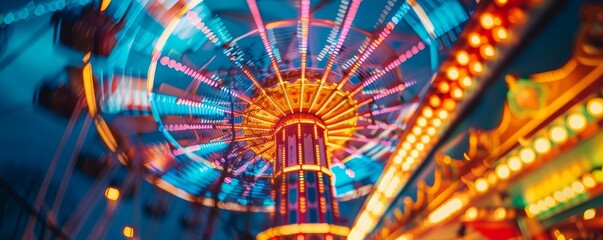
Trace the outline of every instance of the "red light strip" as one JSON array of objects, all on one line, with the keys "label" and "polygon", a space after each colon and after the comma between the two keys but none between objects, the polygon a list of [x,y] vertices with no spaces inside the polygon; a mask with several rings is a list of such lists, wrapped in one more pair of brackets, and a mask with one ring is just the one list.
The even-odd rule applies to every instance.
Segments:
[{"label": "red light strip", "polygon": [[257,4],[255,0],[247,0],[248,5],[254,19],[257,28],[265,48],[265,49],[269,56],[272,64],[272,66],[279,81],[279,84],[285,96],[286,101],[292,114],[294,112],[287,92],[285,88],[281,74],[276,60],[274,54],[271,44],[266,33],[266,29],[261,17]]}]

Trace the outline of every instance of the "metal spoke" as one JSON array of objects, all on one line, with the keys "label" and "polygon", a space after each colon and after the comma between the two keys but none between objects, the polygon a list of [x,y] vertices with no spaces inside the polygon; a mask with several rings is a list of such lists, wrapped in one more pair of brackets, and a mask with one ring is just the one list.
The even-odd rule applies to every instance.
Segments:
[{"label": "metal spoke", "polygon": [[320,81],[319,86],[313,99],[311,103],[308,111],[310,112],[313,108],[320,93],[333,66],[335,59],[339,53],[354,20],[360,4],[363,0],[353,0],[352,4],[344,20],[343,26],[340,33],[337,41],[334,46],[325,68],[324,73]]},{"label": "metal spoke", "polygon": [[275,56],[274,58],[274,53],[270,42],[266,33],[266,29],[260,14],[257,4],[255,0],[247,0],[248,6],[251,12],[257,28],[267,53],[270,58],[272,67],[278,79],[280,87],[284,94],[287,103],[292,114],[294,112],[290,101],[289,96],[285,88],[281,74]]},{"label": "metal spoke", "polygon": [[[235,63],[235,64],[244,74],[247,78],[251,80],[254,85],[261,91],[263,96],[267,97],[272,104],[284,115],[286,115],[283,110],[270,96],[266,94],[266,92],[263,88],[247,68],[244,64],[240,63],[238,59],[234,54],[237,53],[230,53],[229,49],[236,49],[236,43],[233,42],[228,50],[225,48],[223,52],[226,56],[231,58]],[[223,44],[221,39],[215,37],[220,35],[217,35],[209,28],[207,28],[205,23],[195,14],[190,14],[194,12],[190,12],[187,15],[187,19],[191,21],[192,24],[196,25],[199,30],[209,39],[213,39],[216,38],[216,40],[211,42],[217,47],[224,47],[218,44]],[[242,96],[238,96],[234,91],[230,91],[232,95],[250,104],[255,105],[252,101],[247,98]],[[279,118],[268,111],[264,111],[276,118]],[[239,51],[242,55],[243,53]]]},{"label": "metal spoke", "polygon": [[[352,76],[354,76],[360,65],[364,63],[368,58],[381,44],[389,35],[396,26],[400,18],[394,16],[385,26],[382,30],[378,35],[378,37],[374,39],[366,50],[362,53],[361,57],[356,60],[353,65],[345,76],[341,80],[338,84],[336,89],[341,89],[341,87],[347,83]],[[320,107],[316,114],[318,114],[324,110],[328,102],[331,101],[334,96],[336,91],[335,92],[335,88],[330,94],[327,101]],[[411,9],[406,2],[400,8],[397,13],[398,14],[403,16]]]}]

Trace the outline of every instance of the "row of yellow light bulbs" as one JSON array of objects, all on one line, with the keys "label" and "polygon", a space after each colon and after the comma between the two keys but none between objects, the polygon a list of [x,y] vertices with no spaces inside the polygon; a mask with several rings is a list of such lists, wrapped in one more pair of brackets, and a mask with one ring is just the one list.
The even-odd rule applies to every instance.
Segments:
[{"label": "row of yellow light bulbs", "polygon": [[479,217],[483,217],[492,218],[496,220],[502,220],[508,218],[512,218],[516,212],[512,209],[508,210],[504,207],[499,207],[495,209],[494,210],[494,211],[483,209],[479,209],[475,207],[470,207],[465,211],[464,218],[466,220],[474,220],[478,218]]},{"label": "row of yellow light bulbs", "polygon": [[462,209],[465,204],[467,200],[466,196],[464,194],[460,194],[450,199],[430,213],[428,217],[429,222],[435,224],[440,222]]},{"label": "row of yellow light bulbs", "polygon": [[[468,45],[476,50],[479,54],[472,54],[465,50],[458,51],[455,55],[456,62],[459,66],[450,66],[446,71],[447,78],[452,81],[458,81],[457,85],[461,87],[451,87],[450,83],[446,81],[441,81],[437,86],[439,91],[444,94],[450,93],[451,97],[456,100],[462,99],[463,95],[463,89],[469,89],[473,82],[471,75],[476,76],[484,73],[484,66],[480,58],[486,61],[494,59],[497,53],[493,43],[489,43],[489,38],[476,32],[469,34],[467,39]],[[480,25],[484,30],[489,30],[493,40],[498,43],[504,43],[510,39],[510,34],[507,28],[502,25],[502,20],[487,12],[481,15],[479,19]],[[437,103],[437,100],[435,100],[431,103]]]},{"label": "row of yellow light bulbs", "polygon": [[[450,81],[440,81],[437,86],[438,91],[443,94],[450,94],[451,97],[443,100],[435,94],[429,97],[428,102],[430,106],[436,109],[442,107],[436,111],[427,106],[423,111],[423,115],[417,121],[417,125],[421,127],[427,127],[427,118],[436,115],[439,119],[433,119],[432,126],[427,128],[427,133],[435,133],[434,127],[440,127],[443,123],[440,121],[447,119],[450,111],[451,113],[456,107],[456,102],[463,99],[465,90],[469,90],[473,84],[473,80],[471,76],[478,76],[484,72],[484,66],[479,57],[486,61],[494,59],[497,53],[494,45],[488,42],[488,37],[481,35],[477,32],[469,33],[467,40],[469,45],[479,51],[479,56],[470,54],[467,50],[461,50],[456,53],[455,58],[458,66],[450,66],[446,71],[446,76]],[[486,12],[479,17],[480,26],[486,30],[491,30],[492,38],[496,43],[503,43],[509,40],[511,36],[507,28],[502,25],[502,20],[490,13]],[[463,202],[460,198],[453,198],[429,215],[430,222],[435,223],[440,222],[462,208]],[[394,162],[401,161],[406,152],[402,148],[394,159]],[[495,4],[500,7],[506,6],[509,0],[494,0]],[[412,132],[418,135],[422,129],[414,127]],[[412,238],[408,235],[404,235],[397,238],[406,240]],[[412,163],[415,158],[407,158],[405,164],[408,162]],[[522,13],[520,9],[515,9],[512,14]],[[418,149],[423,149],[420,144]],[[405,170],[404,164],[402,169]],[[410,157],[413,157],[412,152]]]},{"label": "row of yellow light bulbs", "polygon": [[[440,93],[445,94],[450,94],[450,98],[441,97],[436,94],[432,94],[428,99],[428,106],[423,107],[422,114],[416,121],[416,126],[412,128],[412,133],[407,135],[406,141],[402,143],[402,147],[394,158],[394,163],[397,164],[403,163],[402,170],[409,170],[415,159],[419,157],[427,144],[431,142],[436,132],[435,128],[441,127],[444,121],[448,119],[450,113],[456,109],[457,102],[462,100],[465,95],[465,91],[469,89],[473,86],[473,80],[471,75],[476,76],[482,74],[484,69],[481,61],[476,57],[471,55],[466,51],[462,50],[457,52],[456,57],[457,63],[461,66],[467,66],[472,74],[468,74],[465,69],[461,69],[456,66],[449,67],[446,72],[446,76],[449,81],[443,80],[439,81],[437,88]],[[508,40],[510,36],[508,31],[504,26],[500,26],[502,22],[491,14],[486,12],[480,16],[480,25],[485,29],[492,29],[493,38],[498,42],[504,42]],[[488,43],[488,38],[481,36],[477,33],[471,33],[468,38],[469,45],[474,48],[479,48],[483,59],[488,60],[493,59],[496,54],[494,46]],[[496,1],[498,6],[503,6],[507,4],[506,0]],[[416,143],[414,150],[411,146]]]},{"label": "row of yellow light bulbs", "polygon": [[[508,179],[511,175],[511,171],[517,172],[521,169],[523,164],[530,164],[534,162],[536,158],[536,153],[541,154],[547,154],[551,149],[551,144],[547,138],[543,137],[539,137],[534,140],[533,147],[524,147],[519,152],[519,156],[512,156],[508,158],[506,162],[499,165],[495,170],[496,175],[491,173],[486,173],[487,178],[479,178],[475,180],[474,187],[479,193],[485,193],[489,188],[489,184],[493,184],[498,181],[497,177],[502,180]],[[465,203],[465,197],[462,193],[457,196],[452,198],[446,202],[429,214],[428,219],[430,223],[435,224],[440,222],[448,218],[453,214],[459,211]],[[575,132],[586,129],[587,120],[585,116],[577,112],[568,115],[566,119],[568,127]],[[599,98],[594,98],[589,101],[586,106],[588,114],[594,117],[599,117],[603,116],[603,99]],[[555,143],[560,144],[567,140],[568,132],[562,127],[556,126],[550,129],[550,137]],[[586,179],[586,183],[584,186],[591,187],[594,180],[592,177]]]},{"label": "row of yellow light bulbs", "polygon": [[[470,75],[476,76],[484,73],[484,65],[481,60],[487,61],[495,58],[497,53],[494,43],[489,43],[489,34],[495,43],[503,43],[508,41],[511,37],[510,33],[503,23],[501,18],[485,11],[479,18],[480,26],[485,30],[490,31],[485,36],[476,31],[469,34],[467,38],[468,45],[475,50],[479,54],[471,54],[472,51],[462,50],[456,52],[455,57],[458,66],[450,66],[446,71],[447,78],[452,81],[458,81],[456,86],[451,86],[452,84],[446,81],[441,81],[437,86],[439,91],[444,94],[450,93],[451,97],[456,100],[462,99],[464,94],[463,89],[469,89],[472,85],[473,80]],[[513,16],[523,13],[519,8],[509,12],[509,18],[518,18]],[[498,3],[502,1],[495,1],[498,6],[502,7],[506,5],[508,1],[504,0],[504,3]],[[437,98],[430,103],[437,105]]]},{"label": "row of yellow light bulbs", "polygon": [[[381,213],[385,210],[386,205],[385,204],[386,200],[390,200],[394,196],[394,192],[398,189],[402,182],[401,176],[395,167],[390,167],[383,176],[381,180],[382,183],[378,185],[376,191],[369,199],[365,210],[360,214],[355,227],[350,234],[349,239],[361,239],[375,223],[376,220],[381,217]],[[397,167],[403,160],[394,160]]]},{"label": "row of yellow light bulbs", "polygon": [[[465,91],[473,87],[473,76],[481,75],[484,71],[483,63],[475,56],[470,55],[467,51],[462,50],[457,52],[456,56],[456,60],[459,65],[469,69],[469,73],[465,69],[454,66],[449,67],[446,71],[446,77],[448,80],[441,79],[436,87],[439,93],[443,94],[442,98],[436,93],[432,93],[428,100],[428,105],[421,108],[421,115],[417,119],[416,124],[408,135],[398,151],[394,157],[394,166],[390,167],[391,170],[396,169],[401,165],[402,172],[407,172],[411,170],[413,166],[418,164],[418,159],[423,156],[428,145],[436,139],[436,128],[440,128],[457,106],[457,102],[463,100],[465,96]],[[386,172],[378,187],[377,191],[367,205],[367,210],[371,211],[372,215],[377,216],[384,209],[378,205],[383,205],[383,201],[376,197],[384,193],[390,195],[400,182],[399,177],[395,174]],[[492,29],[493,39],[498,42],[505,42],[510,38],[510,34],[506,28],[500,25],[493,15],[489,13],[483,13],[480,19],[480,25],[485,29]],[[488,44],[488,38],[475,33],[471,33],[467,40],[471,47],[480,49],[483,60],[490,60],[494,58],[496,54],[496,50],[492,44]],[[368,231],[369,216],[362,213],[356,226],[362,226],[362,224],[367,224],[366,228]],[[497,6],[503,6],[507,4],[507,0],[496,0]],[[392,178],[397,184],[391,184]],[[443,97],[449,94],[449,98]]]},{"label": "row of yellow light bulbs", "polygon": [[[450,109],[451,112],[455,108],[449,109],[443,108],[436,111],[432,108],[427,106],[424,107],[421,115],[417,120],[417,124],[408,135],[393,159],[394,167],[390,168],[383,176],[382,183],[377,188],[376,194],[371,197],[367,205],[367,209],[374,218],[379,217],[385,208],[384,203],[386,199],[392,198],[395,191],[402,182],[400,175],[397,170],[399,166],[405,172],[409,171],[412,167],[418,164],[418,160],[425,152],[426,147],[434,140],[436,133],[436,127],[441,127],[444,121],[448,119]],[[360,215],[358,226],[369,226],[373,218],[367,214]],[[446,99],[451,101],[445,101],[446,105],[457,104],[452,99]]]},{"label": "row of yellow light bulbs", "polygon": [[[462,100],[464,96],[464,90],[471,89],[473,82],[471,75],[476,76],[483,73],[484,67],[478,56],[472,55],[465,50],[461,50],[456,53],[455,59],[459,67],[455,66],[449,67],[446,72],[446,76],[450,81],[441,81],[437,87],[440,93],[445,94],[450,94],[450,98],[441,101],[437,95],[431,96],[428,101],[430,106],[436,108],[441,106],[436,116],[443,120],[448,117],[448,112],[452,112],[456,107],[456,102],[452,100]],[[502,22],[490,13],[486,12],[480,16],[480,23],[481,27],[487,30],[491,30],[494,40],[501,43],[509,40],[509,33],[507,29],[501,25]],[[464,202],[462,197],[454,197],[429,214],[428,221],[435,224],[442,221],[462,208]],[[475,32],[470,34],[467,39],[469,46],[478,50],[482,59],[487,61],[495,58],[496,50],[493,45],[488,43],[488,38]],[[431,117],[432,111],[430,107],[426,107],[423,111],[423,117]],[[433,125],[439,128],[440,122],[436,120]],[[417,122],[419,126],[426,124],[421,124],[422,119],[420,117]],[[459,87],[450,85],[454,80]]]},{"label": "row of yellow light bulbs", "polygon": [[[443,99],[437,94],[432,94],[428,99],[428,105],[422,108],[421,115],[417,119],[416,124],[408,135],[395,156],[393,161],[396,169],[399,165],[404,172],[410,171],[413,166],[418,164],[418,160],[425,152],[426,147],[436,139],[436,128],[440,128],[452,112],[456,109],[457,101],[462,101],[465,95],[464,91],[470,89],[473,85],[473,79],[465,70],[452,66],[446,72],[446,77],[451,81],[441,80],[437,86],[437,90],[443,94],[450,94],[450,98]],[[392,193],[396,186],[400,184],[400,178],[394,173],[385,173],[384,178],[379,186],[376,196],[370,199],[367,208],[373,216],[378,216],[384,209],[382,201],[379,196],[382,192],[386,197],[391,197]],[[479,75],[484,71],[482,63],[478,59],[473,59],[470,65],[470,71],[472,75]],[[458,51],[456,59],[461,66],[467,66],[470,61],[470,55],[465,51]],[[483,53],[492,56],[484,59],[489,60],[495,55],[495,48],[491,45],[487,45],[484,49]],[[502,37],[497,39],[505,42],[508,38],[508,31],[503,27],[499,27],[497,32],[500,32]],[[368,215],[362,215],[359,219],[359,226],[366,225],[370,220]],[[476,45],[471,44],[472,40],[470,37],[469,42],[472,47],[479,47],[480,43]],[[459,81],[455,84],[452,84],[453,81]]]},{"label": "row of yellow light bulbs", "polygon": [[[474,188],[480,193],[484,193],[489,189],[489,185],[496,183],[497,179],[506,180],[514,173],[518,173],[522,169],[524,165],[529,165],[533,163],[538,155],[544,155],[550,152],[552,147],[551,142],[559,145],[565,143],[568,137],[568,133],[565,126],[553,126],[540,136],[535,138],[531,146],[525,146],[512,154],[503,162],[498,165],[494,171],[496,175],[489,173],[484,174],[485,177],[479,178],[474,181]],[[577,110],[576,112],[568,114],[565,120],[567,127],[575,133],[582,131],[586,128],[588,120],[584,114]],[[591,117],[598,118],[603,117],[603,98],[593,98],[586,103],[586,111]]]},{"label": "row of yellow light bulbs", "polygon": [[[449,114],[455,110],[457,106],[457,102],[462,100],[465,95],[465,91],[470,89],[473,85],[473,80],[471,76],[476,76],[482,74],[484,70],[483,63],[475,56],[470,55],[467,51],[461,50],[456,53],[456,62],[462,67],[451,66],[446,70],[446,76],[449,81],[443,80],[439,81],[437,88],[440,93],[445,94],[450,94],[450,98],[441,97],[436,94],[432,94],[428,99],[428,105],[422,109],[422,115],[417,120],[417,127],[413,127],[412,134],[408,135],[398,155],[403,158],[410,149],[410,144],[413,144],[425,128],[427,134],[419,137],[423,140],[410,153],[410,157],[407,157],[407,165],[403,165],[403,170],[408,167],[419,154],[413,151],[417,150],[422,151],[431,138],[436,132],[434,127],[441,127],[443,122],[448,118]],[[507,29],[501,25],[501,21],[491,14],[486,12],[480,16],[480,24],[483,28],[488,30],[492,29],[493,38],[498,42],[504,42],[508,40],[510,35]],[[469,45],[474,48],[479,48],[480,54],[484,60],[490,60],[494,58],[496,54],[496,50],[492,44],[488,44],[488,38],[477,33],[471,33],[468,38]],[[401,158],[395,157],[394,160],[400,162]],[[470,74],[463,67],[468,67]],[[506,2],[496,5],[504,6]],[[432,126],[428,126],[430,118]]]},{"label": "row of yellow light bulbs", "polygon": [[574,198],[580,194],[584,193],[588,190],[593,188],[597,186],[597,181],[589,174],[583,177],[579,180],[573,182],[561,189],[545,197],[534,203],[532,203],[525,207],[525,211],[529,217],[533,217],[550,209],[556,206],[561,203],[566,202]]}]

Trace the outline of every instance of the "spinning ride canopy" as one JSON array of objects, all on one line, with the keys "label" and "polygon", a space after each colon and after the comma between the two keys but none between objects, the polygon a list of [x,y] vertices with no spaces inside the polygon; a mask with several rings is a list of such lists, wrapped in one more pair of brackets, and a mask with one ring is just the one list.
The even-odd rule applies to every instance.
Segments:
[{"label": "spinning ride canopy", "polygon": [[[398,135],[431,80],[439,62],[460,31],[459,27],[468,17],[468,7],[457,1],[427,0],[417,3],[413,1],[260,1],[204,1],[178,2],[173,5],[158,3],[141,6],[141,10],[152,24],[163,26],[152,46],[138,50],[150,54],[148,71],[138,69],[138,77],[127,76],[118,70],[95,71],[96,98],[101,115],[115,133],[130,141],[118,141],[122,145],[131,142],[149,174],[149,178],[158,186],[185,199],[212,206],[217,198],[219,207],[236,210],[266,211],[274,207],[271,179],[275,173],[275,133],[282,119],[295,113],[307,113],[326,127],[326,148],[336,197],[347,200],[363,194],[376,182],[384,164],[397,144]],[[122,34],[133,41],[153,30],[131,33],[134,26],[130,24],[124,27]],[[127,53],[127,70],[140,65],[140,55]],[[132,51],[124,36],[117,45],[128,46],[119,50]],[[118,12],[112,2],[106,12]]]}]

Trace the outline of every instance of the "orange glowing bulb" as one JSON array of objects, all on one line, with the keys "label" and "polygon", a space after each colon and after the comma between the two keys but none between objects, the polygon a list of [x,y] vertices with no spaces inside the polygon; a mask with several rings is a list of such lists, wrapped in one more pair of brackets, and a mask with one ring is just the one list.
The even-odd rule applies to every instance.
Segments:
[{"label": "orange glowing bulb", "polygon": [[481,62],[477,61],[476,61],[472,64],[471,69],[472,73],[477,74],[478,74],[482,73],[484,69],[483,70],[483,66]]},{"label": "orange glowing bulb", "polygon": [[467,65],[469,61],[469,54],[465,51],[459,51],[456,55],[457,62],[461,65]]},{"label": "orange glowing bulb", "polygon": [[585,191],[585,187],[581,182],[578,181],[574,182],[571,186],[573,191],[577,193],[583,193]]},{"label": "orange glowing bulb", "polygon": [[493,59],[496,53],[496,52],[493,46],[489,44],[485,44],[480,47],[480,54],[483,58],[488,60]]},{"label": "orange glowing bulb", "polygon": [[411,157],[416,158],[420,157],[419,156],[419,152],[416,150],[412,150],[411,153]]},{"label": "orange glowing bulb", "polygon": [[416,137],[415,135],[411,134],[410,133],[407,137],[407,141],[410,143],[415,143],[417,138]]},{"label": "orange glowing bulb", "polygon": [[495,0],[495,4],[500,7],[504,7],[508,2],[508,0]]},{"label": "orange glowing bulb", "polygon": [[494,28],[492,32],[493,36],[493,39],[498,42],[503,42],[509,39],[509,33],[507,29],[504,27],[500,26],[495,28]]},{"label": "orange glowing bulb", "polygon": [[438,112],[438,117],[443,120],[448,118],[448,114],[449,115],[447,111],[443,109]]},{"label": "orange glowing bulb", "polygon": [[464,76],[460,82],[461,87],[464,87],[462,88],[467,89],[471,87],[473,83],[473,79],[471,77],[467,76],[465,76],[465,78]]},{"label": "orange glowing bulb", "polygon": [[481,37],[478,33],[471,33],[468,38],[468,39],[470,46],[475,47],[473,48],[478,47],[480,46],[482,42]]},{"label": "orange glowing bulb", "polygon": [[464,218],[471,219],[475,219],[477,217],[478,213],[478,212],[477,208],[473,207],[472,207],[468,209],[467,209],[464,216],[466,217]]},{"label": "orange glowing bulb", "polygon": [[589,189],[595,187],[597,185],[596,181],[592,176],[588,175],[582,178],[582,182],[585,187]]},{"label": "orange glowing bulb", "polygon": [[593,208],[589,208],[591,209],[587,209],[583,214],[583,219],[586,220],[590,220],[595,218],[596,214],[596,210]]},{"label": "orange glowing bulb", "polygon": [[495,208],[494,214],[497,219],[504,219],[506,217],[507,213],[505,208],[501,207],[500,207],[496,209]]},{"label": "orange glowing bulb", "polygon": [[494,18],[492,14],[489,13],[485,13],[481,15],[480,19],[480,23],[483,28],[488,30],[493,28],[495,24]]},{"label": "orange glowing bulb", "polygon": [[441,103],[441,101],[439,97],[435,95],[434,95],[430,97],[429,100],[430,105],[435,108],[439,107]]},{"label": "orange glowing bulb", "polygon": [[548,139],[544,137],[538,137],[534,142],[534,149],[540,154],[545,154],[549,152],[551,148],[551,145]]},{"label": "orange glowing bulb", "polygon": [[134,229],[132,227],[128,226],[124,227],[123,231],[123,235],[128,238],[132,238],[134,235]]},{"label": "orange glowing bulb", "polygon": [[431,108],[427,107],[423,110],[423,115],[428,118],[431,118],[433,115],[433,110]]},{"label": "orange glowing bulb", "polygon": [[556,127],[551,128],[549,132],[549,135],[550,137],[555,143],[560,144],[566,141],[568,134],[564,127],[558,126],[554,126]]},{"label": "orange glowing bulb", "polygon": [[450,67],[447,71],[447,77],[451,80],[457,80],[459,77],[459,70],[455,67]]},{"label": "orange glowing bulb", "polygon": [[496,169],[496,174],[497,174],[499,178],[503,179],[507,179],[510,175],[510,173],[509,168],[504,164],[500,164]]},{"label": "orange glowing bulb", "polygon": [[459,100],[463,98],[464,94],[463,90],[457,87],[456,87],[452,89],[451,94],[451,95],[455,100]]},{"label": "orange glowing bulb", "polygon": [[[434,127],[440,127],[442,125],[442,121],[439,119],[434,119],[432,123]],[[444,110],[444,113],[441,112],[438,114],[440,118],[443,116],[447,117],[448,113],[447,114]]]},{"label": "orange glowing bulb", "polygon": [[118,199],[120,194],[120,192],[117,188],[111,187],[107,187],[105,191],[105,197],[110,200],[114,201]]},{"label": "orange glowing bulb", "polygon": [[515,156],[512,156],[508,161],[509,169],[511,169],[513,171],[518,171],[522,168],[522,164],[519,158]]},{"label": "orange glowing bulb", "polygon": [[526,13],[520,8],[519,7],[515,7],[508,10],[508,21],[514,24],[519,24],[525,22],[525,21],[527,17]]},{"label": "orange glowing bulb", "polygon": [[448,111],[450,112],[454,111],[454,110],[456,107],[456,102],[454,100],[450,99],[445,99],[443,103],[443,108]]},{"label": "orange glowing bulb", "polygon": [[579,131],[583,130],[586,126],[587,121],[583,114],[578,113],[574,113],[574,114],[569,115],[567,119],[567,122],[570,128],[575,131]]},{"label": "orange glowing bulb", "polygon": [[401,157],[402,157],[406,156],[407,152],[406,151],[401,149],[401,150],[398,151],[398,155]]},{"label": "orange glowing bulb", "polygon": [[603,116],[603,98],[595,98],[588,101],[587,106],[587,111],[591,116],[595,117],[599,117]]},{"label": "orange glowing bulb", "polygon": [[528,208],[528,212],[533,215],[535,215],[539,213],[540,211],[539,207],[535,204],[530,204]]},{"label": "orange glowing bulb", "polygon": [[410,168],[410,164],[409,163],[405,163],[402,165],[402,169],[405,171],[409,170]]},{"label": "orange glowing bulb", "polygon": [[427,124],[427,120],[425,118],[421,117],[419,117],[418,121],[417,119],[417,124],[422,127],[425,127]]},{"label": "orange glowing bulb", "polygon": [[394,158],[394,162],[395,164],[399,164],[402,163],[402,156],[395,156]]},{"label": "orange glowing bulb", "polygon": [[485,179],[481,178],[480,178],[476,180],[475,183],[476,190],[481,193],[487,191],[489,186],[487,181]]},{"label": "orange glowing bulb", "polygon": [[533,162],[536,158],[536,155],[534,151],[530,148],[524,148],[519,151],[519,156],[522,161],[527,164],[529,164]]},{"label": "orange glowing bulb", "polygon": [[420,135],[422,131],[422,129],[420,127],[416,126],[414,127],[412,132],[417,135]]},{"label": "orange glowing bulb", "polygon": [[447,82],[443,81],[438,85],[439,92],[440,91],[442,93],[448,93],[450,89],[450,85]]},{"label": "orange glowing bulb", "polygon": [[429,127],[427,130],[427,134],[431,135],[435,135],[436,131],[437,130],[433,127]]}]

